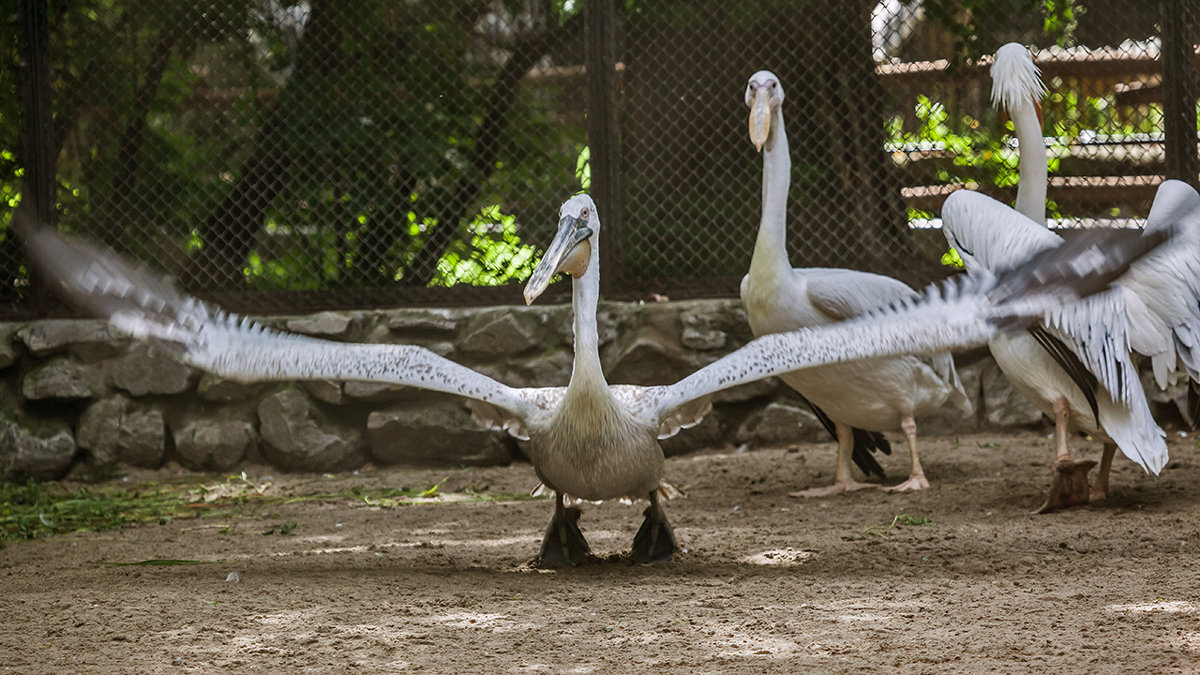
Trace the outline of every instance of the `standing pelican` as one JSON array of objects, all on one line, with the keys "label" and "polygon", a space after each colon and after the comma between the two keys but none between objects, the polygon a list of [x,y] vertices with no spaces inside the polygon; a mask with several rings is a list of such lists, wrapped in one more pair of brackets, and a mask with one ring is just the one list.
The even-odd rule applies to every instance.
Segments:
[{"label": "standing pelican", "polygon": [[555,513],[541,543],[542,564],[579,564],[590,550],[578,526],[580,511],[563,503],[566,497],[588,500],[648,499],[645,519],[634,540],[631,559],[640,562],[669,560],[677,544],[660,503],[665,461],[658,441],[696,424],[709,409],[713,392],[773,375],[845,360],[980,345],[998,332],[1033,321],[1055,306],[1105,286],[1146,249],[1140,240],[1134,248],[1098,238],[1081,244],[1060,259],[1040,259],[1001,277],[986,274],[930,289],[918,303],[911,298],[840,324],[761,337],[671,386],[608,385],[599,362],[596,314],[599,291],[599,220],[591,198],[580,194],[563,203],[556,235],[524,290],[527,303],[540,295],[558,271],[572,276],[575,346],[574,368],[567,387],[512,388],[418,346],[340,343],[278,332],[204,305],[112,253],[32,225],[18,214],[13,225],[29,245],[33,259],[69,300],[105,318],[119,332],[164,346],[195,367],[237,380],[335,379],[405,385],[466,396],[478,420],[528,441],[535,474],[556,494]]},{"label": "standing pelican", "polygon": [[[916,293],[904,283],[886,276],[845,269],[815,268],[791,268],[786,249],[786,204],[792,166],[782,112],[784,93],[778,77],[768,71],[759,71],[750,77],[744,97],[750,109],[750,137],[763,156],[762,216],[748,274],[743,278],[740,292],[752,332],[756,336],[836,323],[855,317],[876,307],[914,297]],[[968,414],[971,408],[948,352],[927,357],[907,356],[833,365],[785,375],[781,378],[836,423],[837,459],[834,484],[807,490],[798,495],[820,496],[873,486],[853,480],[849,459],[854,446],[853,427],[877,432],[899,427],[905,433],[911,461],[910,478],[887,491],[921,490],[929,487],[917,454],[915,417],[937,411],[949,398]]]},{"label": "standing pelican", "polygon": [[[1130,349],[1151,357],[1158,383],[1165,388],[1169,370],[1175,367],[1177,347],[1184,363],[1194,362],[1192,334],[1200,334],[1196,305],[1196,273],[1200,265],[1195,256],[1195,238],[1190,236],[1156,256],[1157,263],[1138,265],[1108,297],[1095,297],[1077,308],[1073,326],[1039,326],[1029,332],[1000,335],[989,344],[998,366],[1018,390],[1055,421],[1056,453],[1054,479],[1041,512],[1106,498],[1111,462],[1118,447],[1147,470],[1156,473],[1167,456],[1162,432],[1154,422],[1128,353]],[[1020,152],[1018,192],[1015,213],[990,220],[993,231],[986,237],[952,221],[942,227],[953,248],[969,250],[964,262],[969,267],[982,265],[994,272],[1018,264],[1034,254],[1060,246],[1062,239],[1046,229],[1047,154],[1041,131],[1040,100],[1046,90],[1025,46],[1011,42],[998,49],[992,69],[994,102],[1012,118]],[[1146,228],[1147,235],[1177,222],[1188,230],[1191,188],[1177,182],[1161,187]],[[1073,460],[1067,442],[1070,431],[1081,431],[1102,440],[1104,446],[1096,485],[1089,487],[1087,475],[1096,462]],[[1121,340],[1109,343],[1098,338],[1119,331]],[[1105,379],[1104,373],[1119,375]]]}]

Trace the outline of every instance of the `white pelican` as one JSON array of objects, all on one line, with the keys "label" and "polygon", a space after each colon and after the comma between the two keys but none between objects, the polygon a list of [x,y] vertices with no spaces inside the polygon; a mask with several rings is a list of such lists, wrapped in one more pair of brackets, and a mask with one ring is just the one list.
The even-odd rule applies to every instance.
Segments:
[{"label": "white pelican", "polygon": [[1001,108],[1012,120],[1019,149],[1019,177],[1016,210],[1039,223],[1045,223],[1046,192],[1048,177],[1047,154],[1042,133],[1042,111],[1041,100],[1046,92],[1038,69],[1025,46],[1018,43],[1007,43],[997,50],[990,71],[993,80],[992,95],[993,104]]},{"label": "white pelican", "polygon": [[663,488],[664,456],[657,442],[697,423],[708,410],[713,392],[765,377],[843,360],[981,345],[997,333],[1035,321],[1052,308],[1103,288],[1149,246],[1139,239],[1132,247],[1098,237],[1072,244],[1074,253],[1039,259],[1000,277],[986,274],[930,288],[926,294],[836,325],[771,335],[756,340],[670,386],[608,385],[599,362],[596,313],[599,290],[598,220],[592,199],[580,194],[562,204],[557,233],[524,291],[528,302],[536,298],[560,270],[572,276],[575,343],[575,365],[567,387],[513,388],[417,346],[341,343],[278,332],[208,306],[112,253],[29,224],[19,213],[13,224],[28,244],[34,260],[69,300],[107,319],[116,331],[166,347],[186,363],[228,378],[254,381],[308,379],[355,380],[412,386],[466,396],[480,421],[529,441],[531,462],[538,477],[556,493],[555,513],[543,539],[540,556],[542,564],[579,564],[590,552],[578,525],[580,510],[565,506],[564,497],[587,500],[648,499],[645,520],[635,538],[631,558],[638,562],[669,560],[677,544],[658,498]]},{"label": "white pelican", "polygon": [[[1156,254],[1157,263],[1138,265],[1121,282],[1124,292],[1093,298],[1079,307],[1072,324],[998,336],[989,346],[998,365],[1017,389],[1056,422],[1056,453],[1054,479],[1041,512],[1106,498],[1112,457],[1118,447],[1147,470],[1157,473],[1167,458],[1163,434],[1153,420],[1128,353],[1130,349],[1151,357],[1159,385],[1166,387],[1167,371],[1175,368],[1176,348],[1196,344],[1191,336],[1200,334],[1195,301],[1198,269],[1193,238],[1188,237],[1173,250]],[[1025,218],[1013,213],[991,219],[995,237],[984,237],[955,221],[944,222],[943,229],[953,248],[965,247],[970,251],[968,269],[981,265],[994,272],[1011,267],[1039,252],[1059,246],[1061,238],[1046,229],[1047,153],[1042,135],[1040,101],[1046,90],[1026,47],[1011,42],[998,49],[992,69],[994,102],[1012,118],[1019,148],[1019,178],[1016,208]],[[1146,233],[1175,224],[1188,225],[1188,193],[1196,194],[1182,182],[1161,187]],[[1089,487],[1087,475],[1095,461],[1074,462],[1067,441],[1069,431],[1080,431],[1101,439],[1104,445],[1097,485]],[[1118,333],[1113,342],[1096,340],[1107,328]],[[1183,360],[1196,363],[1190,350]]]},{"label": "white pelican", "polygon": [[[822,268],[791,268],[786,249],[786,209],[791,163],[782,110],[784,94],[779,78],[769,71],[760,71],[749,77],[744,100],[750,108],[750,137],[763,156],[762,216],[748,274],[742,279],[741,296],[752,331],[756,336],[836,323],[860,315],[876,307],[916,296],[914,289],[893,278],[854,270]],[[900,428],[905,433],[911,461],[910,478],[887,491],[919,490],[929,487],[917,454],[915,417],[934,412],[950,399],[969,415],[971,407],[948,352],[927,357],[907,356],[833,365],[785,375],[781,378],[836,423],[837,459],[834,483],[830,486],[810,489],[796,494],[806,496],[820,496],[874,486],[852,479],[849,458],[855,447],[853,427],[875,432]]]}]

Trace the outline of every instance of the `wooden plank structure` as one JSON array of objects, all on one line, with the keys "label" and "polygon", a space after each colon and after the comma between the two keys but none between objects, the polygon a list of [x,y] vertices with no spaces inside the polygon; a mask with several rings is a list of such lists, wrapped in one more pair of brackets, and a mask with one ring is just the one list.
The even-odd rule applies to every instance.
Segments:
[{"label": "wooden plank structure", "polygon": [[[1111,209],[1119,209],[1127,216],[1144,217],[1158,185],[1169,175],[1198,183],[1195,105],[1197,94],[1195,73],[1200,72],[1200,47],[1175,35],[1175,44],[1164,34],[1163,46],[1147,41],[1140,50],[1126,45],[1096,49],[1045,49],[1034,53],[1034,60],[1051,92],[1044,104],[1047,118],[1065,114],[1066,97],[1054,92],[1074,90],[1084,97],[1113,97],[1115,114],[1127,119],[1155,114],[1167,106],[1163,96],[1190,101],[1191,116],[1174,125],[1168,136],[1142,134],[1083,142],[1077,139],[1059,139],[1058,146],[1067,145],[1058,173],[1051,177],[1047,195],[1065,214],[1096,217]],[[898,96],[947,89],[959,102],[961,108],[977,107],[981,114],[990,104],[985,98],[990,88],[991,57],[953,68],[947,59],[927,61],[877,64],[876,72],[884,87]],[[954,164],[957,154],[943,148],[908,148],[890,153],[904,181],[902,192],[907,206],[936,214],[948,194],[965,186],[937,183],[938,171]],[[1009,202],[1015,197],[1015,189],[968,184]],[[1162,85],[1171,78],[1183,83],[1169,90]],[[1175,153],[1166,151],[1174,144]]]}]

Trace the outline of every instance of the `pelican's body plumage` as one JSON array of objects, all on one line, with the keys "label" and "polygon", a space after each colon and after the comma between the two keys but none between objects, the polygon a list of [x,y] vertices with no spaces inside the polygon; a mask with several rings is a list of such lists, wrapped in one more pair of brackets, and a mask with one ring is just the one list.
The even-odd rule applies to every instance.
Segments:
[{"label": "pelican's body plumage", "polygon": [[[741,284],[741,296],[752,331],[756,336],[834,324],[861,315],[877,307],[915,297],[915,291],[902,282],[889,277],[853,270],[821,268],[792,268],[786,253],[786,205],[791,163],[781,107],[784,98],[781,84],[773,73],[761,71],[750,77],[745,98],[751,109],[751,136],[763,154],[762,217],[750,267]],[[948,353],[927,357],[905,356],[839,364],[787,374],[781,378],[836,423],[838,454],[835,485],[799,493],[813,496],[868,487],[851,479],[848,456],[853,448],[852,428],[876,431],[904,429],[910,451],[911,467],[909,480],[891,489],[902,490],[928,488],[915,446],[915,418],[934,412],[950,399],[967,412],[971,408]]]},{"label": "pelican's body plumage", "polygon": [[[949,356],[940,355],[933,357],[908,356],[877,358],[810,368],[800,372],[783,374],[780,378],[822,409],[834,420],[850,427],[881,431],[900,428],[904,419],[928,413],[952,397],[966,401]],[[904,283],[886,276],[843,269],[807,268],[790,270],[790,278],[782,283],[757,283],[749,274],[742,282],[742,300],[752,332],[755,336],[834,324],[865,313],[877,307],[917,297],[916,292]]]}]

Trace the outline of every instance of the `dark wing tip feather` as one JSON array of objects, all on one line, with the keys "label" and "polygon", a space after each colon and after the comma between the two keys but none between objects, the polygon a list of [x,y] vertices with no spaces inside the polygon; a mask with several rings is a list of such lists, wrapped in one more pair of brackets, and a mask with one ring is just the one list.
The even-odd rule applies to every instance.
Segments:
[{"label": "dark wing tip feather", "polygon": [[1193,380],[1189,380],[1187,398],[1187,422],[1190,428],[1194,430],[1200,427],[1200,384]]},{"label": "dark wing tip feather", "polygon": [[[891,455],[891,446],[882,433],[853,428],[853,435],[854,442],[851,459],[867,477],[874,475],[882,478],[886,477],[885,471],[875,458],[872,453],[881,452],[886,455]],[[808,406],[821,424],[836,441],[837,437],[836,425],[823,410],[801,395],[801,399]]]},{"label": "dark wing tip feather", "polygon": [[881,478],[887,478],[884,470],[872,453],[881,452],[886,455],[891,455],[891,447],[889,441],[879,432],[873,432],[858,428],[853,428],[853,435],[854,443],[851,458],[856,465],[869,477],[875,475]]}]

